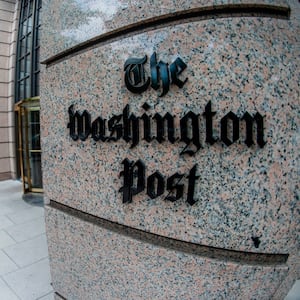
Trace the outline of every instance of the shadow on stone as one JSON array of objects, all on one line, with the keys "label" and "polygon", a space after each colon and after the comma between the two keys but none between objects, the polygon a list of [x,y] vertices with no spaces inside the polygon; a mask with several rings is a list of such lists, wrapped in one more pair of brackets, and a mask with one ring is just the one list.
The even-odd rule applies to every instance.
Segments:
[{"label": "shadow on stone", "polygon": [[44,205],[43,194],[39,193],[25,193],[27,194],[23,194],[22,199],[27,203],[34,206],[38,206],[43,207]]}]

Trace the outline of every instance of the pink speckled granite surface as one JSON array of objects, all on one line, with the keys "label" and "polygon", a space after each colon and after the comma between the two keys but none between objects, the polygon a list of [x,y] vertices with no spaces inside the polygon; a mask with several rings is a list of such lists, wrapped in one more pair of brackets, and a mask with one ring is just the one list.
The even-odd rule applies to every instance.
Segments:
[{"label": "pink speckled granite surface", "polygon": [[[297,40],[294,34],[283,29],[289,23],[285,20],[279,20],[251,18],[234,18],[184,24],[135,36],[84,53],[48,68],[43,76],[42,107],[42,120],[45,194],[49,198],[100,217],[155,233],[197,243],[234,249],[256,251],[251,236],[261,236],[261,245],[257,251],[286,252],[293,222],[290,212],[296,201],[294,197],[297,182],[297,136],[296,125],[300,119],[297,111],[299,70],[295,62]],[[79,110],[87,109],[92,115],[92,120],[99,116],[106,117],[121,113],[126,103],[130,104],[131,112],[140,115],[144,112],[141,106],[145,101],[155,108],[148,112],[169,112],[181,116],[190,110],[201,115],[208,101],[212,101],[212,109],[217,112],[214,135],[218,135],[220,118],[230,111],[242,115],[246,110],[253,114],[258,111],[265,116],[265,137],[268,144],[262,149],[255,145],[248,149],[242,141],[226,148],[221,141],[210,147],[201,136],[203,147],[192,157],[179,155],[185,144],[178,142],[173,145],[167,142],[162,144],[142,142],[133,149],[122,140],[116,143],[94,142],[90,137],[86,142],[70,140],[68,128],[68,108],[72,104]],[[131,160],[142,159],[147,166],[149,175],[159,169],[167,177],[176,172],[187,173],[196,162],[200,176],[195,193],[198,202],[191,207],[182,199],[174,203],[164,201],[165,195],[153,200],[144,193],[135,196],[132,204],[122,204],[120,189],[123,183],[119,175],[122,169],[122,160],[126,157]],[[189,65],[184,75],[190,78],[182,90],[173,86],[166,96],[159,98],[157,92],[151,89],[140,95],[131,94],[124,86],[122,67],[128,57],[141,57],[146,54],[150,56],[155,50],[161,60],[168,61],[180,56]],[[201,118],[201,129],[205,120]]]},{"label": "pink speckled granite surface", "polygon": [[41,59],[44,60],[58,53],[73,47],[80,43],[106,33],[132,24],[163,15],[178,13],[185,10],[194,10],[200,8],[208,8],[214,6],[230,4],[253,4],[258,5],[262,4],[287,7],[289,2],[285,0],[200,0],[179,1],[175,0],[147,0],[145,1],[131,0],[132,1],[122,0],[98,1],[94,0],[73,0],[63,1],[43,0],[43,25],[47,27],[47,32],[43,35],[42,54]]},{"label": "pink speckled granite surface", "polygon": [[[143,282],[147,295],[154,295],[161,290],[163,294],[180,298],[185,291],[188,299],[193,299],[192,295],[207,298],[250,295],[254,299],[268,299],[277,290],[276,299],[282,298],[299,275],[299,137],[299,2],[290,0],[291,10],[290,20],[254,17],[242,17],[202,20],[155,29],[92,48],[42,69],[41,121],[43,156],[43,180],[46,199],[55,201],[101,218],[158,235],[207,246],[259,253],[290,254],[286,266],[260,267],[245,266],[235,263],[230,269],[225,262],[188,255],[185,259],[178,253],[132,240],[48,208],[47,221],[52,274],[57,291],[70,298],[87,299],[82,295],[108,295],[107,299],[134,298],[134,293],[140,293],[138,288]],[[239,142],[227,147],[221,141],[211,146],[205,143],[203,134],[205,119],[200,117],[202,148],[192,157],[178,155],[185,145],[180,142],[159,144],[142,141],[133,149],[123,141],[109,143],[95,142],[89,137],[85,142],[71,140],[68,128],[68,107],[73,104],[80,111],[87,109],[94,119],[99,116],[108,118],[115,114],[121,114],[125,105],[129,103],[132,114],[140,115],[144,112],[141,107],[146,100],[151,107],[148,113],[171,113],[179,117],[190,110],[201,115],[207,102],[212,101],[212,109],[216,112],[214,134],[219,135],[219,119],[231,110],[240,116],[246,111],[253,114],[258,111],[265,116],[265,148],[259,148],[256,144],[249,148],[243,142],[243,135]],[[195,197],[199,201],[191,207],[182,199],[174,203],[164,201],[166,195],[152,200],[145,193],[135,196],[132,203],[123,204],[120,189],[123,180],[118,176],[122,169],[121,161],[126,157],[131,160],[143,159],[147,167],[147,176],[158,170],[168,177],[178,171],[186,174],[197,162],[199,179],[196,186]],[[150,88],[141,95],[132,94],[125,88],[123,66],[126,58],[150,56],[155,50],[160,60],[170,63],[179,55],[188,66],[181,77],[188,77],[188,81],[181,90],[173,85],[167,95],[159,97],[158,92]],[[92,31],[91,35],[79,35],[78,40],[65,35],[66,30],[75,35],[79,34],[77,25],[82,21],[83,26],[93,19],[88,13],[86,17],[73,7],[81,2],[72,2],[68,12],[62,9],[67,2],[45,1],[44,8],[43,58],[48,58],[96,35]],[[123,7],[122,14],[114,13],[110,16],[95,13],[98,1],[89,1],[96,18],[101,18],[106,26],[98,35],[157,14],[192,8],[206,4],[211,6],[216,1],[183,1],[161,2],[160,11],[155,0],[153,7],[144,1],[134,11],[135,1],[112,1]],[[124,286],[125,270],[130,271],[129,289],[105,290],[107,280],[111,279],[111,286]],[[287,6],[287,1],[234,1],[234,3],[263,3]],[[112,272],[100,273],[99,266],[104,264],[107,269],[111,263],[117,264]],[[158,285],[160,275],[171,283],[172,289]],[[157,271],[152,275],[145,274],[148,262]],[[120,249],[113,253],[113,263],[105,254],[112,248]],[[158,266],[157,255],[166,260],[160,272]],[[256,248],[251,237],[259,237],[261,244]],[[118,254],[124,245],[131,255]],[[198,294],[192,292],[197,285],[201,288]],[[144,15],[137,13],[140,8],[144,11]],[[168,266],[171,272],[167,277]],[[249,275],[246,281],[241,278]]]},{"label": "pink speckled granite surface", "polygon": [[270,299],[269,296],[274,294],[287,272],[287,266],[257,266],[215,260],[168,249],[135,240],[98,227],[92,224],[83,222],[76,218],[64,214],[51,208],[47,208],[46,213],[48,221],[47,232],[51,262],[55,267],[51,269],[53,283],[57,292],[69,299],[150,299],[264,299]]}]

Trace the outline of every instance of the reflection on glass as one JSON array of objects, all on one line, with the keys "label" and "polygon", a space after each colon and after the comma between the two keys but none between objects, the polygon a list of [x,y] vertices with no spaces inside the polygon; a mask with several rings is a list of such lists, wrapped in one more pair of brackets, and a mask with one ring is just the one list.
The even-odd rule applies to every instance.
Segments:
[{"label": "reflection on glass", "polygon": [[31,182],[33,188],[42,188],[42,183],[41,164],[41,160],[40,129],[40,114],[39,110],[32,110],[28,112],[28,127],[30,131],[28,135],[29,149],[29,156],[31,175]]},{"label": "reflection on glass", "polygon": [[40,62],[39,57],[39,53],[40,51],[39,50],[41,49],[37,48],[36,50],[35,65],[35,71],[39,70],[39,60]]},{"label": "reflection on glass", "polygon": [[25,98],[28,98],[30,94],[30,82],[29,78],[24,80],[25,84]]},{"label": "reflection on glass", "polygon": [[36,191],[41,191],[42,187],[41,155],[40,134],[40,121],[39,100],[29,100],[31,101],[26,101],[21,104],[20,112],[21,120],[21,139],[20,141],[22,161],[23,171],[23,179],[25,191],[29,192]]},{"label": "reflection on glass", "polygon": [[25,183],[28,183],[28,170],[26,161],[27,157],[27,147],[28,145],[26,137],[27,135],[27,128],[28,130],[27,124],[26,115],[24,111],[22,109],[21,124],[22,128],[21,135],[22,136],[21,141],[22,153],[23,171],[24,175],[25,175],[23,179]]},{"label": "reflection on glass", "polygon": [[[25,86],[19,88],[17,85],[16,90],[16,102],[23,100],[26,98],[38,96],[37,92],[35,91],[39,91],[39,87],[35,87],[37,77],[35,72],[39,71],[39,44],[40,36],[39,38],[40,31],[39,14],[41,7],[41,1],[35,0],[21,0],[21,14],[19,27],[18,40],[18,47],[16,71],[17,83],[18,85],[22,79],[26,79]],[[20,91],[25,91],[22,93],[17,93]],[[28,77],[30,81],[26,81]]]},{"label": "reflection on glass", "polygon": [[27,33],[32,32],[32,28],[33,24],[32,25],[33,20],[32,19],[32,15],[28,18],[27,23],[28,21],[27,32]]},{"label": "reflection on glass", "polygon": [[26,76],[30,75],[31,65],[31,59],[30,55],[27,55],[26,58]]},{"label": "reflection on glass", "polygon": [[24,96],[25,92],[24,87],[24,81],[21,81],[19,84],[18,89],[19,87],[19,92],[18,90],[20,98],[25,98],[25,94]]},{"label": "reflection on glass", "polygon": [[29,124],[29,128],[31,129],[31,150],[40,150],[41,146],[40,145],[40,126],[39,115],[39,111],[32,111],[30,112],[31,120]]},{"label": "reflection on glass", "polygon": [[39,152],[31,152],[30,157],[31,174],[31,178],[32,188],[42,188],[42,183],[41,164],[41,153]]},{"label": "reflection on glass", "polygon": [[39,45],[40,41],[40,27],[37,27],[36,30],[35,34],[36,34],[35,46]]},{"label": "reflection on glass", "polygon": [[25,55],[26,47],[26,40],[24,37],[20,42],[20,52],[21,56],[24,56]]},{"label": "reflection on glass", "polygon": [[34,97],[39,95],[39,74],[40,70],[39,61],[39,31],[40,27],[39,18],[39,14],[42,3],[40,0],[21,0],[21,10],[18,37],[17,62],[16,67],[16,95],[15,100],[17,103],[16,108],[16,112],[18,116],[16,126],[18,129],[18,149],[20,165],[23,181],[24,192],[41,192],[42,185],[41,162],[39,108],[39,99]]},{"label": "reflection on glass", "polygon": [[31,50],[32,46],[31,42],[32,44],[32,34],[31,33],[27,35],[27,46],[26,53],[29,53]]},{"label": "reflection on glass", "polygon": [[27,23],[25,20],[22,24],[21,29],[21,35],[24,36],[26,35],[27,31]]},{"label": "reflection on glass", "polygon": [[30,2],[29,11],[28,12],[29,14],[32,13],[33,4],[33,0],[28,1]]},{"label": "reflection on glass", "polygon": [[38,95],[39,95],[40,92],[39,87],[40,86],[39,83],[39,79],[40,73],[38,73],[40,72],[36,73],[35,78],[35,94]]},{"label": "reflection on glass", "polygon": [[17,79],[21,79],[25,77],[25,60],[24,58],[20,60],[20,65],[19,78]]}]

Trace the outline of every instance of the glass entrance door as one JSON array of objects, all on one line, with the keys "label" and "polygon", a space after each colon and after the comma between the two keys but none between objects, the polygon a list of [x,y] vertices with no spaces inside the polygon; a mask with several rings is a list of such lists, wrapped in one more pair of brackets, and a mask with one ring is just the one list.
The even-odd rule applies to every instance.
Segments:
[{"label": "glass entrance door", "polygon": [[42,192],[42,182],[41,159],[40,130],[40,112],[39,99],[38,97],[29,99],[20,102],[16,104],[16,116],[19,130],[18,131],[18,152],[24,193],[33,192]]}]

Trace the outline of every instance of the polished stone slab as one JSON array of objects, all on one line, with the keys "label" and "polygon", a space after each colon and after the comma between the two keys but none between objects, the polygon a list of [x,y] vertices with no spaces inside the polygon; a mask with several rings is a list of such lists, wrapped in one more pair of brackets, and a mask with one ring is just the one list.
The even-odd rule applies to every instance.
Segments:
[{"label": "polished stone slab", "polygon": [[[222,297],[234,299],[243,299],[250,295],[254,298],[261,299],[266,299],[275,293],[280,283],[288,271],[285,265],[275,264],[271,266],[244,264],[235,263],[230,261],[215,260],[159,246],[113,232],[64,213],[50,207],[46,207],[46,214],[49,228],[47,232],[51,262],[51,272],[55,289],[59,294],[69,299],[143,299],[151,297],[157,299],[214,299]],[[224,280],[229,283],[224,285]]]},{"label": "polished stone slab", "polygon": [[[202,0],[180,1],[168,0],[126,1],[122,0],[102,1],[96,1],[92,0],[86,1],[77,0],[61,1],[52,1],[48,0],[43,2],[43,12],[42,10],[44,28],[47,28],[47,32],[42,32],[42,57],[41,61],[48,59],[56,54],[77,46],[78,44],[112,32],[118,31],[122,28],[129,28],[136,24],[141,27],[150,20],[155,20],[172,16],[178,16],[187,12],[191,12],[207,10],[215,7],[232,5],[231,7],[239,5],[248,6],[264,6],[268,5],[288,8],[288,1],[284,0],[245,0]],[[63,11],[63,17],[60,16]]]},{"label": "polished stone slab", "polygon": [[[299,6],[297,1],[145,1],[139,5],[134,1],[113,1],[109,7],[89,0],[83,8],[80,1],[59,2],[45,1],[45,30],[42,38],[44,42],[41,96],[41,122],[45,199],[48,204],[46,217],[51,269],[55,291],[65,298],[121,298],[140,299],[144,296],[156,298],[234,298],[283,299],[299,275],[298,210],[299,114],[297,110],[299,99],[299,34]],[[71,137],[73,116],[85,113],[93,121],[100,117],[108,122],[106,135],[116,136],[112,128],[118,124],[113,117],[125,118],[123,113],[126,106],[134,116],[164,116],[168,111],[175,121],[175,134],[178,139],[172,142],[142,139],[142,124],[140,123],[140,141],[134,147],[124,138],[114,141],[95,141],[90,134],[78,141]],[[197,182],[194,192],[195,204],[191,206],[186,200],[188,176],[184,177],[184,197],[174,202],[166,201],[167,192],[156,198],[146,189],[134,196],[131,203],[122,203],[125,163],[138,161],[144,166],[148,185],[150,174],[163,174],[165,179],[177,173],[186,174],[197,165]],[[156,53],[157,61],[169,69],[177,57],[188,66],[178,77],[185,82],[180,88],[173,81],[168,92],[163,95],[161,89],[155,89],[150,63]],[[124,65],[127,58],[149,59],[143,65],[147,76],[151,76],[152,85],[139,94],[131,93],[125,83]],[[180,154],[186,145],[182,135],[181,121],[189,112],[196,117],[201,146],[193,156]],[[254,144],[248,147],[245,140],[248,136],[243,118],[246,111],[253,117],[257,113],[264,121],[259,134],[267,144],[254,140]],[[217,141],[211,144],[207,140],[207,121],[203,114],[209,104],[213,113],[212,135]],[[233,132],[239,131],[239,138],[232,134],[232,128],[223,119],[233,121]],[[223,136],[238,140],[232,146]],[[238,14],[230,14],[235,7],[242,8]],[[202,249],[209,249],[218,255],[208,254]],[[254,261],[245,260],[247,256],[255,257]],[[197,15],[205,10],[209,16]],[[217,8],[228,7],[226,12]]]},{"label": "polished stone slab", "polygon": [[[173,238],[218,247],[258,252],[289,253],[290,229],[295,226],[295,219],[289,215],[297,200],[293,196],[297,183],[297,133],[295,125],[299,120],[299,116],[294,108],[298,100],[297,91],[298,72],[295,64],[296,48],[296,38],[287,20],[256,18],[231,18],[188,23],[157,30],[118,41],[83,53],[48,68],[43,77],[41,124],[43,135],[44,178],[46,198],[54,200],[105,219]],[[89,137],[86,141],[73,141],[69,135],[69,106],[74,105],[75,111],[90,111],[92,121],[99,116],[108,119],[115,115],[121,114],[126,104],[130,105],[130,112],[140,117],[145,111],[142,107],[146,101],[149,105],[148,115],[171,113],[179,118],[189,111],[199,114],[200,139],[202,147],[193,157],[179,155],[186,144],[178,141],[173,144],[141,141],[137,146],[132,148],[123,139],[116,142],[96,142]],[[165,200],[166,193],[153,200],[143,192],[133,198],[133,203],[122,203],[122,195],[119,191],[123,184],[120,174],[123,169],[122,161],[126,158],[133,162],[140,158],[147,166],[146,177],[158,170],[167,178],[176,172],[186,175],[196,163],[199,177],[195,189],[195,198],[199,201],[191,207],[183,198],[173,203]],[[178,56],[188,65],[181,77],[189,79],[182,89],[172,85],[167,95],[159,97],[160,92],[150,88],[139,96],[130,92],[125,88],[123,66],[128,57],[151,56],[155,50],[160,60],[170,63]],[[254,115],[257,111],[264,116],[266,145],[263,149],[256,144],[248,148],[243,141],[245,137],[242,131],[240,141],[228,147],[219,141],[212,146],[205,142],[205,119],[203,115],[205,107],[210,100],[215,113],[213,134],[220,139],[220,119],[231,111],[241,117],[246,111]],[[261,242],[258,249],[253,242],[254,237],[259,237]],[[274,43],[270,38],[270,32],[277,37]]]}]

